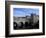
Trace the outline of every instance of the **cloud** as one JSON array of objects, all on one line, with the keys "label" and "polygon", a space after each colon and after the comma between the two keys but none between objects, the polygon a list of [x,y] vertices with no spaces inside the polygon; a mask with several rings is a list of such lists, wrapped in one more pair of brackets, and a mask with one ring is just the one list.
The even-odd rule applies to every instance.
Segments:
[{"label": "cloud", "polygon": [[39,10],[38,9],[26,8],[14,8],[13,11],[13,15],[16,16],[21,16],[19,17],[29,15],[32,13],[36,14],[35,13],[38,15],[39,14]]}]

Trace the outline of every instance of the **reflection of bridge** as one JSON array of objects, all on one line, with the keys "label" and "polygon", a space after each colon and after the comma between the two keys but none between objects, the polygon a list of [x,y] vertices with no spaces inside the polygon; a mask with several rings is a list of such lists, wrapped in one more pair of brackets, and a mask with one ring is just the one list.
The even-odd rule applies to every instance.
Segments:
[{"label": "reflection of bridge", "polygon": [[19,23],[18,25],[15,21],[14,24],[14,29],[38,29],[39,27],[39,21],[33,25],[29,22],[30,23],[26,22],[25,23],[24,25],[23,22],[19,22]]},{"label": "reflection of bridge", "polygon": [[31,14],[31,16],[21,17],[14,17],[14,29],[17,28],[15,29],[20,29],[21,27],[21,29],[25,28],[26,29],[31,28],[29,29],[35,28],[39,28],[39,16],[34,14]]}]

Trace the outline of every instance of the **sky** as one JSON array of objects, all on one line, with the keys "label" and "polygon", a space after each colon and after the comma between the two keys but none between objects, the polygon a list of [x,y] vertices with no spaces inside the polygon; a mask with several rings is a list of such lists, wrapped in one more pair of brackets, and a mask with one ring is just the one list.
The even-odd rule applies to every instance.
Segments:
[{"label": "sky", "polygon": [[29,17],[32,13],[38,15],[39,15],[39,9],[37,8],[38,9],[26,8],[13,8],[13,16],[20,17],[24,17],[28,15]]}]

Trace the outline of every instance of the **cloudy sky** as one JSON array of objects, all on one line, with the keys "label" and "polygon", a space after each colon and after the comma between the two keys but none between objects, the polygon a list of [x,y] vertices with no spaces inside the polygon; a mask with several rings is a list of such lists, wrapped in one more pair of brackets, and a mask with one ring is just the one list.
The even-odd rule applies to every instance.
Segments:
[{"label": "cloudy sky", "polygon": [[29,17],[31,14],[32,13],[38,15],[39,15],[39,9],[35,9],[29,8],[14,8],[13,11],[13,16],[20,17],[24,17],[28,15]]}]

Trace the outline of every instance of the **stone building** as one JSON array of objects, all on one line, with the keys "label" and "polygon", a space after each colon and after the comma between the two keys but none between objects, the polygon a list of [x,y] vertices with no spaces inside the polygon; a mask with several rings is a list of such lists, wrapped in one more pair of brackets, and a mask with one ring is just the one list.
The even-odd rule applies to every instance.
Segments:
[{"label": "stone building", "polygon": [[37,23],[39,20],[39,16],[35,14],[31,14],[31,16],[21,17],[15,17],[14,15],[13,19],[14,17],[14,23],[15,21],[18,25],[20,22],[23,22],[24,25],[26,21],[27,22],[31,21],[33,25],[34,24]]},{"label": "stone building", "polygon": [[39,16],[35,14],[31,14],[31,19],[33,24],[38,22],[39,20]]}]

